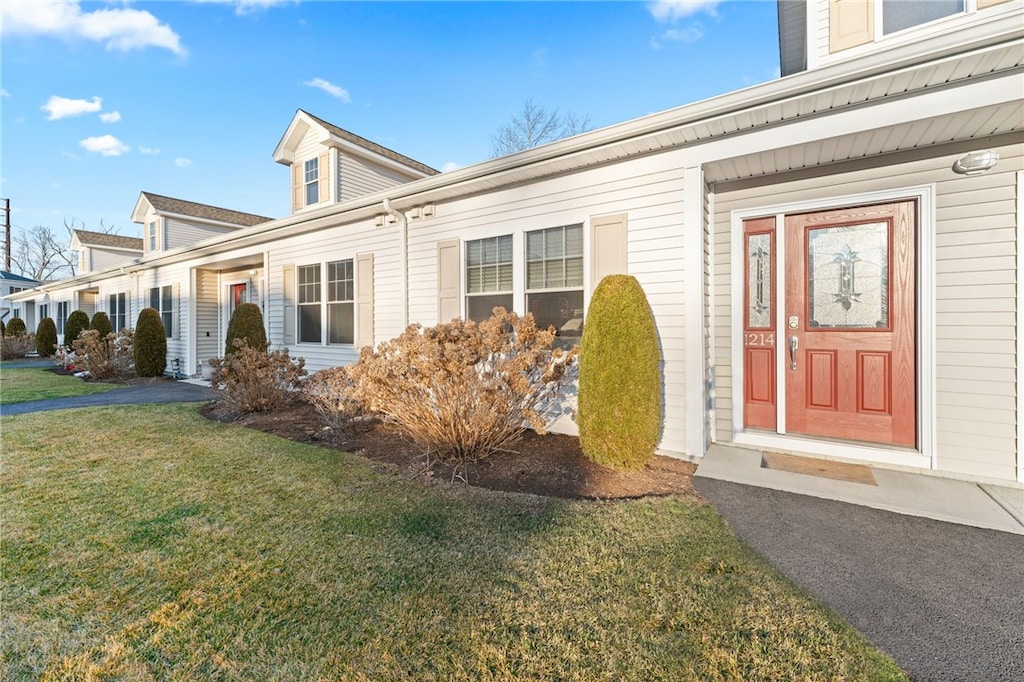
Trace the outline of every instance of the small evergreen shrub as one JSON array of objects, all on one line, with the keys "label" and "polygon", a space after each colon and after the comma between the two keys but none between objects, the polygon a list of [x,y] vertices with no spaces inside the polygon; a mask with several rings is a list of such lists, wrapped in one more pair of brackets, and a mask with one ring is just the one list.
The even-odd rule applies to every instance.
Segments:
[{"label": "small evergreen shrub", "polygon": [[597,463],[619,469],[640,469],[650,460],[659,441],[662,417],[661,354],[654,318],[642,288],[636,278],[626,275],[610,275],[601,280],[590,301],[582,338],[579,365],[578,423],[581,449],[586,456]]},{"label": "small evergreen shrub", "polygon": [[40,357],[52,357],[56,351],[57,341],[57,334],[55,322],[52,318],[46,317],[41,320],[36,331],[36,348],[37,352]]},{"label": "small evergreen shrub", "polygon": [[222,358],[211,359],[210,363],[214,370],[212,385],[219,395],[220,402],[231,411],[237,413],[262,412],[287,406],[301,399],[303,382],[306,375],[304,358],[291,359],[286,348],[270,352],[264,347],[251,348],[243,340],[236,340],[234,352]]},{"label": "small evergreen shrub", "polygon": [[354,381],[351,372],[351,366],[328,368],[313,374],[306,383],[304,389],[304,397],[318,412],[326,425],[336,433],[344,431],[358,421],[365,419],[366,415],[361,402],[356,398]]},{"label": "small evergreen shrub", "polygon": [[100,331],[93,329],[88,329],[83,331],[73,343],[73,349],[75,353],[75,369],[79,371],[88,371],[91,377],[98,380],[122,380],[132,376],[134,367],[133,350],[133,331],[125,328],[116,334],[109,332],[104,336],[100,336]]},{"label": "small evergreen shrub", "polygon": [[27,330],[24,321],[20,318],[13,318],[7,326],[6,332],[5,336],[21,336],[27,334]]},{"label": "small evergreen shrub", "polygon": [[159,312],[153,308],[145,308],[139,313],[134,334],[134,363],[137,376],[142,377],[158,377],[162,375],[166,366],[167,351],[166,334]]},{"label": "small evergreen shrub", "polygon": [[6,326],[2,319],[0,319],[0,338],[1,338],[6,335]]},{"label": "small evergreen shrub", "polygon": [[363,347],[358,363],[351,368],[355,397],[365,409],[394,423],[404,434],[431,455],[457,460],[479,459],[508,448],[520,437],[526,423],[542,434],[547,426],[540,410],[546,401],[555,397],[564,380],[566,367],[572,364],[576,352],[550,348],[555,338],[554,329],[538,330],[531,314],[523,317],[496,307],[492,316],[480,324],[459,319],[430,328],[411,325],[401,336],[372,348]]},{"label": "small evergreen shrub", "polygon": [[79,336],[81,332],[89,327],[89,317],[84,311],[76,310],[69,315],[65,324],[64,341],[65,347],[71,349],[73,343]]},{"label": "small evergreen shrub", "polygon": [[0,337],[0,359],[6,360],[25,357],[30,352],[35,349],[35,338],[34,334],[22,333],[18,335],[11,335]]},{"label": "small evergreen shrub", "polygon": [[241,303],[235,309],[229,321],[226,338],[225,356],[233,354],[236,350],[235,340],[243,340],[249,348],[265,350],[268,346],[262,315],[259,306],[253,303]]},{"label": "small evergreen shrub", "polygon": [[102,311],[98,311],[93,316],[90,322],[89,328],[98,332],[101,339],[106,339],[107,335],[114,332],[111,321],[106,313]]}]

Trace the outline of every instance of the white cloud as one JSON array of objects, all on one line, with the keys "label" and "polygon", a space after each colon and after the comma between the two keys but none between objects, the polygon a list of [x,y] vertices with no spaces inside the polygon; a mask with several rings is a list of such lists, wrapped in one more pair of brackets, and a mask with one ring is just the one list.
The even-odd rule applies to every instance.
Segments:
[{"label": "white cloud", "polygon": [[651,39],[651,47],[658,50],[663,42],[680,42],[691,43],[696,42],[703,37],[703,28],[698,22],[694,25],[680,29],[668,29],[659,36]]},{"label": "white cloud", "polygon": [[9,97],[11,96],[9,92],[5,89],[4,88],[0,88],[0,97]]},{"label": "white cloud", "polygon": [[456,162],[452,161],[447,161],[441,168],[441,172],[448,172],[456,170],[462,167],[462,165]]},{"label": "white cloud", "polygon": [[4,35],[40,35],[69,40],[77,38],[104,43],[107,50],[126,51],[148,47],[164,48],[181,57],[187,53],[180,41],[180,37],[167,24],[161,23],[151,12],[129,8],[108,8],[84,12],[79,2],[5,2],[0,5]]},{"label": "white cloud", "polygon": [[229,4],[234,5],[236,14],[241,15],[249,14],[265,10],[273,6],[284,4],[286,3],[297,4],[300,0],[192,0],[193,2],[206,3]]},{"label": "white cloud", "polygon": [[126,145],[117,138],[111,135],[105,135],[86,138],[79,143],[87,151],[100,154],[104,156],[119,156],[130,151],[130,147]]},{"label": "white cloud", "polygon": [[86,113],[97,112],[101,110],[102,106],[102,98],[94,96],[91,101],[82,99],[70,99],[54,95],[50,97],[46,104],[41,107],[41,109],[48,112],[47,120],[56,120],[80,115]]},{"label": "white cloud", "polygon": [[192,165],[192,161],[189,159],[181,157],[177,157],[179,158],[175,158],[175,163],[176,167],[181,168],[186,168]]},{"label": "white cloud", "polygon": [[100,120],[105,123],[115,123],[121,120],[121,114],[117,111],[112,111],[114,112],[102,113],[100,115]]},{"label": "white cloud", "polygon": [[347,103],[351,101],[349,94],[345,89],[321,78],[315,78],[304,82],[303,85],[320,89],[334,97],[338,98]]},{"label": "white cloud", "polygon": [[658,22],[674,22],[680,19],[703,11],[713,17],[717,15],[716,7],[722,0],[657,0],[648,5],[649,12]]},{"label": "white cloud", "polygon": [[152,148],[144,146],[139,146],[138,149],[142,154],[151,155],[155,155],[160,153],[160,148]]}]

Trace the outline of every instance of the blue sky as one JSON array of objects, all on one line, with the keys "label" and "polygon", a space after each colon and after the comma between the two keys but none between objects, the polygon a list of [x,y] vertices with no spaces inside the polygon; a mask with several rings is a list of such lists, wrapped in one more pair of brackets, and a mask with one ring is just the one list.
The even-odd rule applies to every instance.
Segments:
[{"label": "blue sky", "polygon": [[188,2],[61,2],[4,0],[0,49],[0,149],[0,195],[11,199],[14,230],[45,224],[59,229],[67,218],[90,230],[102,221],[128,236],[139,232],[129,218],[140,190],[276,217],[289,213],[288,171],[272,161],[272,152],[298,107],[440,170],[469,165],[489,158],[492,134],[529,98],[548,108],[589,116],[593,127],[599,128],[769,80],[779,75],[775,0],[745,1],[671,0],[663,2],[337,2],[303,0],[208,0]]}]

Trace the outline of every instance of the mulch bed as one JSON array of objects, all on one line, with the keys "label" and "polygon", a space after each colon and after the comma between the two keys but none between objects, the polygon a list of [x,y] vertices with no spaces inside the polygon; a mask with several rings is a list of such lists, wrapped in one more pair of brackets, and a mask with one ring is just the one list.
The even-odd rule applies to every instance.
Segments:
[{"label": "mulch bed", "polygon": [[672,495],[698,496],[692,485],[692,475],[697,465],[686,461],[658,456],[640,471],[620,472],[597,465],[582,455],[577,437],[555,434],[540,435],[527,430],[513,453],[500,453],[478,462],[466,462],[458,465],[443,461],[428,461],[422,450],[407,440],[391,426],[378,422],[364,425],[336,434],[326,427],[313,407],[305,403],[269,412],[241,415],[229,413],[215,402],[201,407],[201,413],[211,419],[239,424],[288,439],[337,449],[365,457],[378,469],[429,482],[461,482],[494,490],[529,493],[571,499],[620,499]]}]

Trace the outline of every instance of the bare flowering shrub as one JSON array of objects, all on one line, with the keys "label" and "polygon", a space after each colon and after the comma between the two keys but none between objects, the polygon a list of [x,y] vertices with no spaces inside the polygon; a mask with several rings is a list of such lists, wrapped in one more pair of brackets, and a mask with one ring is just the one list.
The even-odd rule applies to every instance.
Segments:
[{"label": "bare flowering shrub", "polygon": [[25,357],[30,352],[35,350],[36,341],[35,334],[25,333],[9,335],[0,336],[0,359],[6,360]]},{"label": "bare flowering shrub", "polygon": [[555,335],[553,329],[538,330],[531,315],[521,317],[496,307],[491,318],[481,323],[458,320],[428,328],[412,325],[400,336],[373,349],[364,347],[358,363],[351,368],[355,397],[367,409],[391,421],[430,455],[460,460],[481,458],[509,448],[520,436],[526,424],[543,433],[546,424],[539,411],[543,402],[556,394],[565,376],[565,368],[575,361],[576,351],[551,350]]},{"label": "bare flowering shrub", "polygon": [[304,358],[290,358],[287,348],[269,352],[261,348],[250,347],[245,340],[239,339],[234,342],[236,352],[223,358],[209,360],[214,372],[212,383],[222,404],[233,412],[244,413],[259,412],[283,407],[293,403],[301,398],[301,391],[306,374]]},{"label": "bare flowering shrub", "polygon": [[91,329],[83,330],[72,343],[74,354],[74,368],[79,371],[88,371],[91,377],[98,380],[123,379],[131,377],[134,373],[133,349],[135,344],[133,330],[125,328],[116,333],[111,332],[102,337],[99,331]]},{"label": "bare flowering shrub", "polygon": [[336,431],[341,431],[349,427],[354,423],[365,418],[366,414],[361,402],[356,398],[354,383],[350,366],[322,370],[313,374],[305,384],[304,395],[307,401],[315,407],[327,426]]}]

